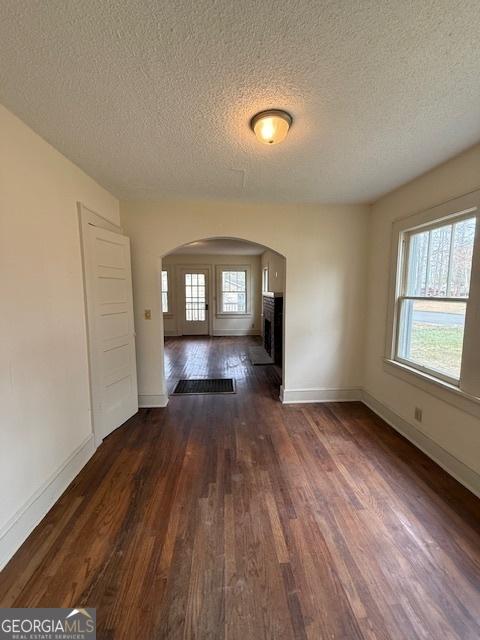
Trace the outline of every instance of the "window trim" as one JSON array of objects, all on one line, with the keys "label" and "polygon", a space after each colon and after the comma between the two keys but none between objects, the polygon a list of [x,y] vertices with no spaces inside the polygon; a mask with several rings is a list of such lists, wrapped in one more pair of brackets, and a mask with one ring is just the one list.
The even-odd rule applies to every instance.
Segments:
[{"label": "window trim", "polygon": [[[170,265],[162,265],[160,275],[160,293],[163,294],[162,281],[162,272],[165,271],[167,272],[167,276],[168,288],[167,292],[168,310],[167,312],[163,311],[163,305],[162,308],[163,318],[172,318],[174,315],[172,304],[172,270]],[[160,297],[162,300],[162,295]]]},{"label": "window trim", "polygon": [[[480,189],[428,209],[394,221],[392,230],[391,263],[388,294],[388,305],[385,352],[384,361],[387,366],[387,371],[404,379],[421,377],[426,383],[440,386],[443,390],[462,395],[469,400],[480,403],[480,356],[471,355],[472,349],[480,348],[480,332],[475,330],[475,308],[480,302]],[[399,315],[408,265],[408,250],[405,244],[408,234],[429,230],[454,221],[459,221],[477,216],[472,263],[472,268],[469,297],[452,299],[456,301],[467,303],[464,334],[464,344],[460,377],[458,381],[436,371],[406,360],[397,355],[397,348],[400,324]],[[431,297],[432,300],[441,300],[441,297]],[[408,300],[416,296],[407,296]]]},{"label": "window trim", "polygon": [[[222,318],[244,318],[252,315],[251,308],[251,269],[250,265],[240,264],[230,264],[226,265],[216,265],[216,316]],[[245,292],[246,298],[246,313],[230,312],[226,312],[222,311],[223,292],[222,289],[222,273],[227,271],[245,271],[246,275],[246,288]]]}]

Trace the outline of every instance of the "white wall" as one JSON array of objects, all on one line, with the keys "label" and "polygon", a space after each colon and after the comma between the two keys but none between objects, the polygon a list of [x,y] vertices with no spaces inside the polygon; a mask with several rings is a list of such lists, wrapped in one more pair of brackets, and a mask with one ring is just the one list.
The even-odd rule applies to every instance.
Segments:
[{"label": "white wall", "polygon": [[[439,447],[475,472],[480,474],[480,420],[476,417],[391,374],[384,368],[383,361],[385,345],[386,320],[392,225],[392,221],[423,210],[474,190],[480,188],[480,146],[477,146],[431,171],[381,199],[372,208],[369,233],[370,243],[368,312],[365,348],[365,370],[364,385],[367,392],[385,408],[411,425],[421,434],[410,433],[427,449],[441,458],[445,457]],[[423,423],[414,423],[413,416],[415,405],[423,409]],[[469,472],[460,468],[459,474],[466,476]],[[455,460],[450,460],[449,467],[457,466]]]},{"label": "white wall", "polygon": [[[68,462],[89,442],[91,431],[86,335],[77,200],[119,224],[118,201],[0,105],[0,298],[2,302],[0,317],[1,352],[0,373],[0,566],[23,533],[14,524],[29,504]],[[55,490],[63,490],[62,483],[70,481],[65,467]]]},{"label": "white wall", "polygon": [[[212,335],[233,335],[260,334],[261,302],[261,289],[260,256],[252,255],[245,256],[237,255],[216,255],[174,254],[165,257],[162,261],[163,268],[169,268],[170,274],[170,290],[171,314],[164,315],[164,325],[165,335],[181,335],[181,326],[184,309],[181,303],[179,275],[177,268],[190,265],[200,265],[209,267],[210,271],[209,294],[209,305]],[[227,317],[217,314],[216,277],[217,267],[221,265],[249,265],[250,279],[247,292],[250,302],[249,314],[244,317]]]},{"label": "white wall", "polygon": [[[122,224],[132,241],[133,276],[136,320],[139,394],[153,399],[164,394],[162,329],[163,325],[159,307],[158,276],[160,257],[181,245],[201,239],[215,237],[237,237],[268,246],[286,257],[285,377],[284,384],[290,399],[310,399],[350,395],[350,390],[361,385],[363,325],[365,309],[368,206],[250,204],[229,202],[122,202],[121,207]],[[153,309],[152,321],[143,320],[144,308]]]}]

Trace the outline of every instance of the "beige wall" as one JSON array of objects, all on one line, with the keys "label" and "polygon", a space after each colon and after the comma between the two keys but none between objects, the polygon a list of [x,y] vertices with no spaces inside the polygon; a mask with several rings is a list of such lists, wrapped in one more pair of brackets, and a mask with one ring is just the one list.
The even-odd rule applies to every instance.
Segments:
[{"label": "beige wall", "polygon": [[284,293],[285,287],[285,276],[286,262],[284,257],[271,250],[266,250],[261,257],[261,266],[262,272],[266,267],[268,270],[268,287],[267,291],[273,293]]},{"label": "beige wall", "polygon": [[[170,299],[172,307],[172,313],[164,316],[164,325],[165,335],[181,335],[181,326],[183,311],[179,289],[180,285],[178,269],[183,266],[200,265],[209,267],[210,272],[209,293],[209,304],[212,335],[234,335],[259,334],[260,330],[261,300],[260,256],[222,255],[210,255],[177,254],[164,257],[162,261],[163,268],[169,268],[170,276]],[[226,317],[217,314],[217,298],[216,294],[217,268],[221,265],[248,265],[250,273],[250,280],[247,291],[249,299],[249,314],[244,317]]]},{"label": "beige wall", "polygon": [[[132,242],[133,275],[136,319],[139,394],[150,398],[164,394],[162,333],[163,325],[159,307],[158,282],[161,256],[184,244],[201,239],[215,237],[238,237],[268,246],[286,257],[285,374],[284,384],[293,399],[349,395],[344,391],[361,386],[363,324],[365,309],[368,207],[364,206],[250,204],[229,202],[166,202],[122,202],[121,207],[122,223]],[[151,322],[143,319],[144,308],[154,309]]]},{"label": "beige wall", "polygon": [[[162,257],[180,245],[204,238],[235,237],[263,244],[286,257],[285,363],[287,399],[307,401],[349,396],[349,392],[363,385],[370,396],[392,413],[412,425],[414,406],[423,408],[423,422],[414,427],[432,442],[480,474],[480,419],[387,372],[383,367],[392,221],[480,188],[480,145],[381,199],[370,210],[367,206],[254,204],[230,202],[122,202],[121,217],[126,233],[131,237],[137,343],[139,392],[143,398],[164,398],[163,359],[163,319],[160,312],[159,278]],[[0,364],[0,492],[0,567],[14,541],[5,545],[12,523],[17,521],[55,477],[60,479],[56,492],[70,479],[64,472],[91,436],[87,351],[77,201],[119,224],[119,202],[5,109],[0,107],[0,260],[2,312],[0,318],[2,340]],[[143,309],[152,308],[152,321],[143,320]],[[42,510],[33,513],[39,521]]]},{"label": "beige wall", "polygon": [[[366,326],[364,386],[367,392],[391,411],[411,424],[425,436],[476,472],[480,474],[480,422],[478,418],[443,401],[412,384],[398,378],[385,370],[383,363],[385,338],[389,272],[390,266],[392,221],[426,209],[479,188],[480,184],[480,146],[477,146],[381,199],[372,208],[369,232],[370,243],[368,313]],[[414,423],[413,416],[415,405],[423,409],[423,423]]]},{"label": "beige wall", "polygon": [[[0,280],[2,307],[0,318],[1,351],[0,370],[0,545],[8,538],[9,523],[62,467],[91,434],[86,335],[81,257],[76,202],[81,201],[118,224],[119,220],[118,201],[0,105]],[[0,546],[0,553],[5,555],[7,548]]]}]

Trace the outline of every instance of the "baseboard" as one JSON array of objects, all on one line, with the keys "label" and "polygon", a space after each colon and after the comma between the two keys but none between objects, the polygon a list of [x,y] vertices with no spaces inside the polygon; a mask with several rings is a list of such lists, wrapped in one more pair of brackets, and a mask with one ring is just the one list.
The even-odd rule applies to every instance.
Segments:
[{"label": "baseboard", "polygon": [[[257,336],[261,335],[260,330],[254,329],[246,329],[244,330],[240,329],[238,330],[213,330],[210,335],[214,337],[247,336]],[[183,335],[181,332],[169,331],[164,333],[164,337],[182,337]]]},{"label": "baseboard", "polygon": [[57,501],[68,486],[78,474],[95,452],[94,437],[91,433],[86,440],[73,452],[61,466],[33,495],[0,530],[0,570],[2,569],[34,529]]},{"label": "baseboard", "polygon": [[364,390],[362,393],[362,400],[368,407],[388,424],[402,435],[434,461],[448,473],[478,497],[480,497],[480,475],[447,451],[431,439],[412,424],[402,418],[388,407]]},{"label": "baseboard", "polygon": [[310,403],[334,402],[349,401],[357,401],[362,399],[361,388],[320,388],[298,389],[284,389],[282,385],[280,392],[280,398],[283,404]]},{"label": "baseboard", "polygon": [[248,329],[244,330],[213,330],[212,335],[216,337],[243,336],[256,336],[261,335],[260,330],[252,329]]},{"label": "baseboard", "polygon": [[168,394],[159,394],[155,395],[138,395],[138,402],[139,408],[163,408],[167,406],[168,402]]}]

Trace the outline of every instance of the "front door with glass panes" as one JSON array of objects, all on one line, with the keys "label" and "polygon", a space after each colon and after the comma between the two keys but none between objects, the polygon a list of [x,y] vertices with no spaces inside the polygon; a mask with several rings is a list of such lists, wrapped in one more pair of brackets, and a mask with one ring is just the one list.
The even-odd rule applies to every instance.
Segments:
[{"label": "front door with glass panes", "polygon": [[181,269],[181,287],[183,304],[182,305],[182,331],[183,335],[209,335],[208,296],[208,269],[203,268],[191,269]]}]

